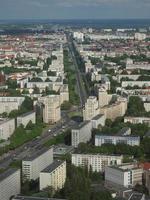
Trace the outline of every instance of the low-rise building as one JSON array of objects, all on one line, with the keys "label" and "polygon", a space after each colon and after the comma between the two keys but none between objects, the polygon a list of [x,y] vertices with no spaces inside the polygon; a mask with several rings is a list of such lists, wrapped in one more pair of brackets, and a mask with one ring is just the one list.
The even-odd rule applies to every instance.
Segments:
[{"label": "low-rise building", "polygon": [[92,133],[92,126],[91,121],[85,121],[83,122],[76,127],[71,130],[71,142],[72,146],[77,147],[79,147],[77,146],[81,143],[85,143],[87,142],[91,139]]},{"label": "low-rise building", "polygon": [[36,114],[33,110],[32,112],[29,112],[22,115],[18,117],[17,118],[17,127],[21,125],[22,124],[25,128],[27,125],[30,121],[34,124],[36,123]]},{"label": "low-rise building", "polygon": [[104,171],[106,166],[114,165],[118,165],[122,164],[122,162],[123,156],[117,155],[119,156],[115,155],[111,155],[95,154],[72,154],[72,164],[78,167],[88,167],[89,170],[91,168],[93,172],[99,172]]},{"label": "low-rise building", "polygon": [[124,123],[127,123],[128,122],[132,124],[143,124],[144,123],[150,125],[150,118],[148,117],[124,117]]},{"label": "low-rise building", "polygon": [[47,149],[49,148],[42,148],[41,150],[37,150],[37,152],[36,152],[30,156],[29,156],[22,161],[22,171],[23,179],[26,180],[35,180],[39,178],[40,174],[41,171],[50,165],[53,161],[53,148]]},{"label": "low-rise building", "polygon": [[15,119],[0,119],[0,140],[8,140],[13,133],[14,133],[15,129]]},{"label": "low-rise building", "polygon": [[18,169],[8,169],[8,170],[4,172],[1,174],[0,175],[0,200],[10,200],[10,199],[12,196],[20,194],[21,183],[21,179],[20,170]]},{"label": "low-rise building", "polygon": [[109,166],[105,168],[105,181],[107,181],[113,183],[117,185],[123,186],[129,188],[127,187],[132,187],[136,185],[137,184],[142,184],[142,179],[143,169],[136,164],[137,163],[131,163],[133,164],[128,164],[117,166]]},{"label": "low-rise building", "polygon": [[132,146],[139,146],[140,144],[140,137],[124,136],[118,136],[110,135],[112,136],[104,135],[96,135],[95,138],[95,146],[101,146],[103,144],[115,144],[113,145],[122,144],[126,144]]},{"label": "low-rise building", "polygon": [[49,166],[47,168],[40,172],[40,190],[42,190],[48,187],[52,187],[54,190],[55,191],[62,189],[65,183],[66,179],[66,161],[63,161],[57,160],[55,161]]}]

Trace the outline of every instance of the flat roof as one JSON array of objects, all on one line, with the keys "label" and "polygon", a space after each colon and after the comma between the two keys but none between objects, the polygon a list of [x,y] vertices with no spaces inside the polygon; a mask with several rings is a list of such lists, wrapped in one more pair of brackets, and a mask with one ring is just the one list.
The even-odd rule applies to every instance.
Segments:
[{"label": "flat roof", "polygon": [[0,174],[0,182],[4,180],[4,179],[8,177],[14,173],[20,169],[18,169],[11,168],[7,170]]},{"label": "flat roof", "polygon": [[22,160],[25,161],[32,161],[40,156],[51,149],[52,149],[52,147],[50,148],[45,147],[41,148],[41,149],[36,151],[36,152],[31,155],[29,155],[24,159]]},{"label": "flat roof", "polygon": [[143,194],[141,193],[134,193],[130,196],[130,200],[142,200]]},{"label": "flat roof", "polygon": [[19,118],[20,117],[24,117],[29,115],[33,113],[35,113],[35,111],[32,111],[25,113],[17,117]]},{"label": "flat roof", "polygon": [[16,197],[15,197],[11,200],[66,200],[64,199],[49,198],[38,197],[24,196],[18,196]]},{"label": "flat roof", "polygon": [[93,120],[97,120],[103,116],[105,115],[103,114],[99,114],[93,118],[91,119]]},{"label": "flat roof", "polygon": [[58,167],[66,161],[56,160],[54,162],[43,170],[40,172],[45,173],[50,173],[56,169]]},{"label": "flat roof", "polygon": [[85,122],[81,122],[79,125],[75,126],[74,126],[72,130],[75,130],[80,129],[92,121],[83,121]]},{"label": "flat roof", "polygon": [[0,118],[0,125],[12,120],[13,120],[15,119],[5,118]]}]

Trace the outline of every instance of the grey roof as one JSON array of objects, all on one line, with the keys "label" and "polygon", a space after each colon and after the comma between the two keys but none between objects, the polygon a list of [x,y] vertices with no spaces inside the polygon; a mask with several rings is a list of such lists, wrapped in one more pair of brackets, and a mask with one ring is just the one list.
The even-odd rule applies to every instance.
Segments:
[{"label": "grey roof", "polygon": [[105,115],[101,114],[98,115],[91,119],[93,120],[97,120],[101,118],[101,117]]},{"label": "grey roof", "polygon": [[31,114],[35,113],[35,111],[32,111],[25,113],[17,117],[25,117]]},{"label": "grey roof", "polygon": [[129,198],[128,200],[142,200],[143,194],[141,193],[132,193],[132,194]]},{"label": "grey roof", "polygon": [[132,129],[128,127],[125,127],[121,129],[117,134],[117,135],[124,136],[124,134],[128,131]]},{"label": "grey roof", "polygon": [[77,130],[78,128],[78,130],[82,128],[86,125],[92,122],[88,121],[85,121],[83,122],[78,125],[73,127],[73,130]]},{"label": "grey roof", "polygon": [[0,182],[4,180],[4,179],[8,177],[14,173],[20,169],[18,169],[11,168],[7,170],[0,174]]},{"label": "grey roof", "polygon": [[11,200],[65,200],[63,199],[49,198],[38,197],[24,196],[19,196],[15,197]]},{"label": "grey roof", "polygon": [[40,172],[47,173],[51,173],[53,171],[63,163],[66,161],[56,160],[54,162],[43,170]]},{"label": "grey roof", "polygon": [[32,155],[28,155],[25,159],[22,160],[25,161],[32,161],[40,156],[51,149],[52,148],[43,147],[42,149],[38,150],[34,153]]},{"label": "grey roof", "polygon": [[145,137],[150,137],[150,129],[147,133],[146,131]]}]

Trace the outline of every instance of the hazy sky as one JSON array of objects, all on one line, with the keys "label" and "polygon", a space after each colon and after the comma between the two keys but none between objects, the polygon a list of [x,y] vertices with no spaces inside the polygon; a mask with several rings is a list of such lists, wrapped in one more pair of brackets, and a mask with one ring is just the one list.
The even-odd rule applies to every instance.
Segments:
[{"label": "hazy sky", "polygon": [[76,19],[80,18],[85,19],[91,19],[95,18],[99,19],[116,18],[150,18],[150,0],[0,0],[0,19]]}]

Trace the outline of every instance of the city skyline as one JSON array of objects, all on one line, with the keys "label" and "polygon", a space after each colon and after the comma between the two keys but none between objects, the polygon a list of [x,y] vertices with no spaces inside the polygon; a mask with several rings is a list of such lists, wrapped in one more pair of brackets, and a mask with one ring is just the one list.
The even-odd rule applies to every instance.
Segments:
[{"label": "city skyline", "polygon": [[150,0],[142,0],[144,1],[136,0],[85,0],[81,1],[77,0],[76,1],[70,0],[6,0],[4,1],[0,0],[0,20],[15,19],[35,19],[33,20],[40,19],[150,19],[150,14],[149,10],[150,6]]}]

